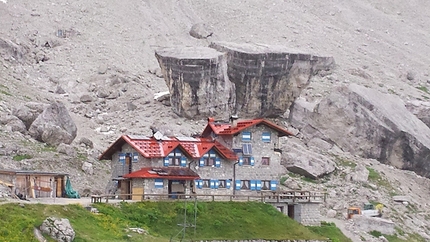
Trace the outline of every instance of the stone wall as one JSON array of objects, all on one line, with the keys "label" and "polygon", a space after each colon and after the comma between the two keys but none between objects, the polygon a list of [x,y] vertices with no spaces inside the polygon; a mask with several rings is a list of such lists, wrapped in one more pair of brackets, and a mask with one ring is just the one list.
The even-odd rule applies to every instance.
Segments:
[{"label": "stone wall", "polygon": [[306,226],[320,226],[321,222],[320,205],[319,203],[302,203],[298,204],[294,204],[294,219],[300,223]]},{"label": "stone wall", "polygon": [[354,227],[358,228],[356,230],[368,232],[375,230],[376,231],[382,232],[380,233],[391,235],[395,233],[395,225],[392,221],[380,218],[374,217],[368,217],[361,215],[354,215],[353,217]]}]

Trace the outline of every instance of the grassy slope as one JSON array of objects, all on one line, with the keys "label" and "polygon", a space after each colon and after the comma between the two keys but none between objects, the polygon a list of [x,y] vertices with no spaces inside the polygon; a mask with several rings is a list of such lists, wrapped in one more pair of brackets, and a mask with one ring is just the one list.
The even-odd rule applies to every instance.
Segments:
[{"label": "grassy slope", "polygon": [[[75,242],[84,241],[167,241],[170,237],[180,234],[175,238],[182,239],[180,224],[184,222],[184,202],[140,202],[138,203],[122,203],[119,207],[105,204],[97,204],[100,214],[92,214],[79,205],[72,205],[62,206],[56,205],[28,204],[23,205],[15,204],[5,204],[0,206],[0,241],[36,241],[32,236],[34,226],[39,226],[47,216],[55,216],[69,219],[76,233]],[[193,228],[187,228],[185,236],[186,239],[275,239],[322,239],[328,237],[323,232],[313,233],[311,228],[304,227],[279,212],[271,206],[263,203],[201,202],[197,206],[197,225],[195,235]],[[124,231],[128,227],[140,227],[149,231],[150,236]],[[194,223],[194,203],[187,203],[188,223]],[[131,239],[126,234],[132,234]]]}]

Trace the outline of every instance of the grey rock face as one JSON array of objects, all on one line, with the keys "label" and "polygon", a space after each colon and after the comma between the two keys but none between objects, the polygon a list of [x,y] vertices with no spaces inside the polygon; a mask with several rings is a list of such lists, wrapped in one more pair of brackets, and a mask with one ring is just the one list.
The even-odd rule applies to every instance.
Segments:
[{"label": "grey rock face", "polygon": [[84,144],[86,147],[93,148],[94,146],[93,142],[89,139],[85,137],[83,137],[79,140],[79,144]]},{"label": "grey rock face", "polygon": [[330,57],[318,57],[307,54],[297,54],[293,52],[288,52],[284,47],[249,44],[239,44],[223,42],[217,42],[210,45],[213,49],[201,47],[188,47],[164,48],[156,51],[156,56],[162,71],[165,80],[169,88],[171,104],[176,114],[190,118],[204,118],[208,116],[227,119],[231,114],[239,114],[242,118],[267,117],[275,117],[283,115],[305,87],[309,84],[311,77],[320,70],[327,70],[334,67],[334,60]]},{"label": "grey rock face", "polygon": [[190,30],[189,34],[193,37],[199,39],[205,39],[211,36],[212,36],[213,33],[207,25],[202,23],[196,23],[198,24],[194,24]]},{"label": "grey rock face", "polygon": [[289,50],[282,46],[274,46],[255,44],[240,44],[224,42],[217,42],[209,45],[221,52],[225,52],[227,56],[228,74],[229,79],[235,84],[236,90],[236,113],[243,117],[275,117],[280,116],[285,113],[295,99],[300,95],[301,91],[309,85],[311,77],[319,71],[333,68],[335,60],[331,57],[319,57],[308,54],[300,54],[293,51]]},{"label": "grey rock face", "polygon": [[165,80],[170,92],[170,99],[173,111],[179,115],[191,118],[204,118],[210,116],[221,118],[228,118],[235,106],[235,88],[228,78],[227,73],[227,65],[224,54],[210,48],[200,47],[185,47],[183,48],[165,48],[157,50],[155,55],[159,63]]},{"label": "grey rock face", "polygon": [[72,157],[75,157],[77,153],[74,147],[63,143],[62,142],[59,146],[58,144],[57,151],[60,153],[62,153]]},{"label": "grey rock face", "polygon": [[73,241],[75,237],[75,233],[68,219],[62,218],[48,217],[48,218],[44,220],[44,221],[40,227],[40,230],[44,233],[49,234],[50,237],[59,242],[71,242]]},{"label": "grey rock face", "polygon": [[403,102],[395,96],[381,93],[375,90],[353,84],[348,87],[342,87],[334,91],[325,99],[315,106],[313,112],[302,113],[296,118],[294,107],[290,116],[290,122],[294,126],[303,122],[300,118],[308,120],[308,124],[303,126],[301,131],[307,138],[318,137],[335,144],[343,150],[363,157],[376,159],[382,162],[389,163],[399,168],[414,170],[419,175],[430,177],[430,167],[428,160],[430,153],[430,128],[407,110]]},{"label": "grey rock face", "polygon": [[43,111],[48,105],[40,103],[30,102],[24,104],[19,106],[19,107],[12,110],[12,115],[16,116],[18,118],[24,123],[27,129],[29,128],[34,121]]},{"label": "grey rock face", "polygon": [[77,134],[77,128],[74,122],[70,116],[66,108],[62,103],[58,102],[54,102],[40,114],[37,118],[31,125],[29,129],[30,135],[35,139],[46,143],[52,145],[58,145],[61,143],[69,144],[73,141]]},{"label": "grey rock face", "polygon": [[282,163],[289,171],[314,179],[321,177],[332,172],[336,169],[335,162],[327,158],[322,155],[313,152],[307,148],[302,146],[297,143],[294,143],[290,141],[289,146],[284,149],[288,152],[284,152],[282,155]]},{"label": "grey rock face", "polygon": [[430,127],[430,102],[426,102],[415,100],[407,103],[406,104],[406,108],[412,113],[416,116],[429,127]]},{"label": "grey rock face", "polygon": [[345,176],[345,180],[349,182],[351,181],[360,182],[366,182],[368,179],[369,174],[369,170],[367,170],[365,166],[361,165],[359,165],[355,167],[354,171],[350,173]]}]

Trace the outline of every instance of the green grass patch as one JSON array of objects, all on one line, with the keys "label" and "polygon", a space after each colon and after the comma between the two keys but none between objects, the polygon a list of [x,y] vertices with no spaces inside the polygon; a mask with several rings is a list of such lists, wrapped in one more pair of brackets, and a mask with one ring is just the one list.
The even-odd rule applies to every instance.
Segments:
[{"label": "green grass patch", "polygon": [[7,86],[0,84],[0,93],[1,93],[8,96],[13,96],[8,92],[9,90],[9,88]]},{"label": "green grass patch", "polygon": [[[200,202],[195,210],[193,203],[188,203],[187,210],[188,223],[194,223],[194,210],[197,211],[196,230],[196,235],[193,228],[187,228],[185,235],[185,239],[201,240],[208,239],[212,240],[261,239],[272,240],[295,239],[319,239],[323,238],[283,214],[278,212],[273,206],[267,204],[254,202]],[[177,235],[183,227],[177,226],[184,223],[184,202],[139,202],[137,203],[122,203],[120,207],[114,207],[110,205],[100,204],[97,207],[101,213],[114,217],[119,217],[130,222],[131,226],[138,226],[148,228],[150,234],[160,236],[169,237]]]},{"label": "green grass patch", "polygon": [[349,167],[354,168],[358,165],[357,164],[348,160],[343,158],[336,155],[334,156],[336,160],[337,161],[335,161],[337,165],[345,167]]},{"label": "green grass patch", "polygon": [[423,86],[420,86],[416,87],[416,88],[424,92],[429,93],[429,89],[428,91],[427,87]]},{"label": "green grass patch", "polygon": [[336,227],[334,223],[330,223],[326,222],[322,221],[324,222],[321,222],[321,226],[310,226],[308,227],[311,231],[320,235],[328,238],[333,242],[352,242],[352,240],[348,238],[341,232],[339,228]]},{"label": "green grass patch", "polygon": [[13,160],[16,161],[21,161],[25,159],[31,159],[32,157],[31,155],[25,154],[20,155],[22,154],[13,156]]},{"label": "green grass patch", "polygon": [[[303,226],[278,211],[272,205],[255,202],[199,202],[196,207],[193,202],[188,202],[186,206],[183,201],[169,202],[145,202],[110,204],[98,204],[94,205],[101,212],[97,214],[91,213],[79,205],[57,205],[29,204],[21,205],[14,203],[0,205],[0,213],[3,217],[0,221],[0,241],[36,241],[33,234],[33,228],[41,225],[44,219],[50,216],[69,219],[70,222],[76,233],[75,242],[131,241],[168,242],[172,237],[175,241],[184,240],[237,240],[242,239],[289,240],[323,240],[330,237],[334,241],[351,241],[342,239],[336,240],[342,235],[334,232],[337,228],[330,224],[323,223],[323,228]],[[188,225],[194,224],[194,214],[196,214],[196,227],[187,227],[183,239],[179,224],[183,224],[186,215]],[[150,235],[142,235],[126,230],[133,227],[138,227],[147,230]]]},{"label": "green grass patch", "polygon": [[396,194],[396,189],[391,185],[389,181],[383,178],[377,171],[372,168],[368,167],[366,167],[369,172],[368,180],[372,182],[378,186],[378,187],[382,187],[388,189],[386,190],[390,191],[390,194]]}]

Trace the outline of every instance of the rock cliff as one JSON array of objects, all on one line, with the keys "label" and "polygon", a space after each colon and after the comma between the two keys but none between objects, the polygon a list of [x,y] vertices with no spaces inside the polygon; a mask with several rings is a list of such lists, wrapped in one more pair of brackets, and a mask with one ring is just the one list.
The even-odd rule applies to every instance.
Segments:
[{"label": "rock cliff", "polygon": [[242,117],[254,118],[257,117],[277,117],[283,115],[287,110],[295,99],[300,95],[301,91],[309,85],[312,76],[321,69],[329,69],[334,67],[334,59],[330,57],[319,57],[308,54],[297,53],[297,50],[290,50],[283,46],[255,44],[241,44],[226,42],[214,42],[209,46],[227,54],[228,78],[236,85],[236,112]]},{"label": "rock cliff", "polygon": [[266,117],[277,117],[283,115],[305,87],[309,85],[312,76],[320,70],[334,68],[334,59],[330,57],[319,57],[308,54],[299,54],[282,46],[275,46],[252,44],[240,44],[225,42],[215,42],[210,45],[213,49],[202,47],[176,47],[159,49],[155,53],[171,95],[171,105],[177,114],[190,118],[213,116],[220,118],[226,118],[233,113],[245,118]]},{"label": "rock cliff", "polygon": [[414,171],[423,176],[430,177],[430,165],[427,160],[430,155],[430,128],[406,109],[405,104],[397,96],[381,93],[376,90],[353,84],[348,87],[341,87],[334,91],[326,98],[314,106],[312,110],[302,101],[295,104],[290,115],[290,123],[300,129],[303,135],[309,140],[317,138],[338,146],[345,151],[367,158],[373,158],[385,163],[389,163],[397,167]]},{"label": "rock cliff", "polygon": [[206,117],[211,116],[219,118],[228,118],[235,106],[235,86],[229,81],[226,70],[226,62],[224,54],[208,47],[173,47],[171,48],[164,48],[157,50],[155,54],[161,68],[164,79],[169,89],[170,95],[170,99],[173,111],[179,115],[189,118]]}]

